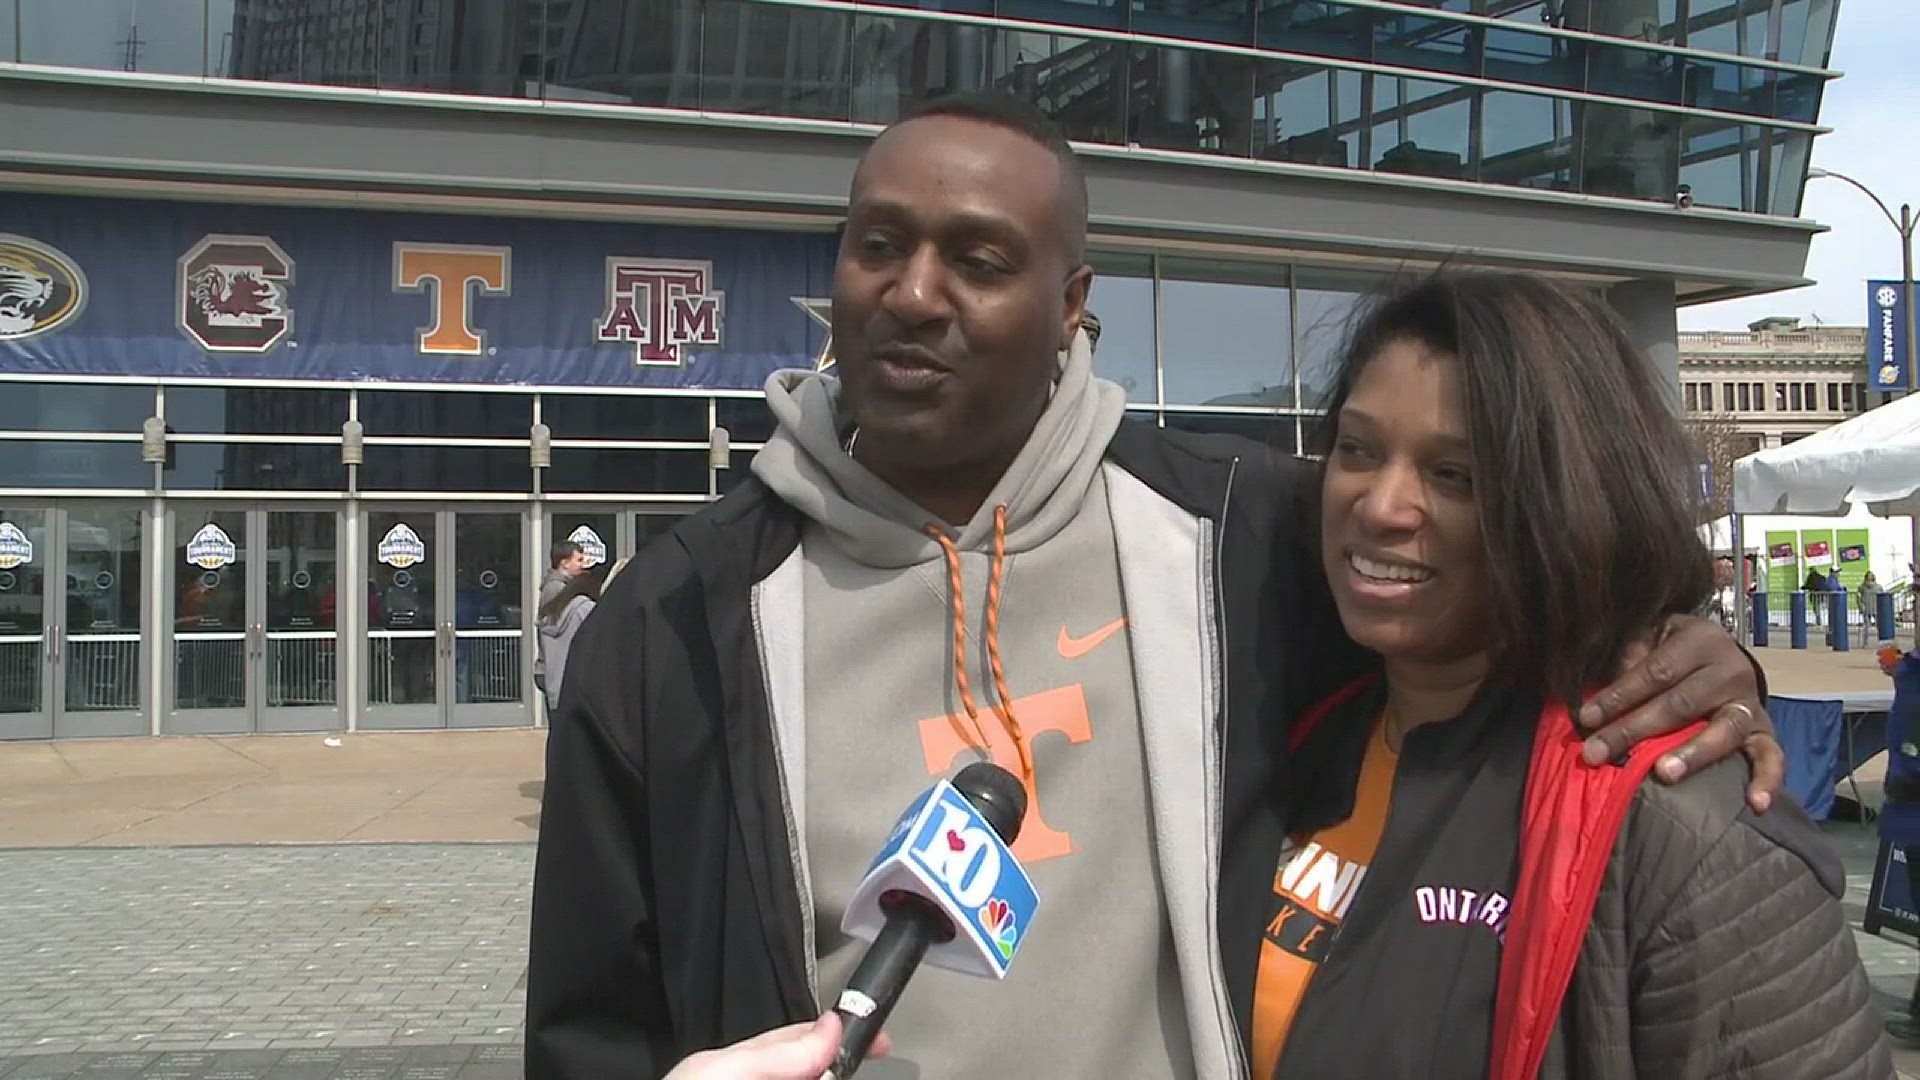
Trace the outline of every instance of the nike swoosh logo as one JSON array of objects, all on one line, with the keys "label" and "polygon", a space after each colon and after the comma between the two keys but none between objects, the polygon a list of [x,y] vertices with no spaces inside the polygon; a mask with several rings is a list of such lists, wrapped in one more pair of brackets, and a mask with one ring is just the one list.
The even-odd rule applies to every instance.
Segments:
[{"label": "nike swoosh logo", "polygon": [[1061,657],[1068,660],[1078,659],[1097,647],[1125,626],[1127,620],[1123,617],[1082,637],[1077,638],[1070,636],[1065,625],[1061,627],[1057,641],[1057,649]]}]

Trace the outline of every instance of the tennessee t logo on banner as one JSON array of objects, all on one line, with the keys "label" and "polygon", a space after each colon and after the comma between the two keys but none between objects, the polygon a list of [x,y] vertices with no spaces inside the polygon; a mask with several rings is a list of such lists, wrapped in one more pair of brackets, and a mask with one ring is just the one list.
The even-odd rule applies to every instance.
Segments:
[{"label": "tennessee t logo on banner", "polygon": [[469,284],[478,284],[485,295],[510,295],[510,247],[395,242],[393,246],[394,288],[396,292],[427,292],[431,298],[431,322],[417,330],[417,347],[421,353],[435,355],[478,356],[487,355],[486,336],[472,327]]}]

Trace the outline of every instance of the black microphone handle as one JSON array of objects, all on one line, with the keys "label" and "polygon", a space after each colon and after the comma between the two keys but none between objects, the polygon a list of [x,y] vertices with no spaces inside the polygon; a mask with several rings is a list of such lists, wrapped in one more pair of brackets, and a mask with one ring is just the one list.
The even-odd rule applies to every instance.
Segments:
[{"label": "black microphone handle", "polygon": [[845,986],[848,993],[861,993],[873,1006],[864,1016],[836,1004],[843,1021],[843,1031],[834,1065],[821,1080],[847,1080],[855,1074],[930,946],[954,937],[954,929],[946,915],[920,898],[908,895],[891,906],[885,923]]}]

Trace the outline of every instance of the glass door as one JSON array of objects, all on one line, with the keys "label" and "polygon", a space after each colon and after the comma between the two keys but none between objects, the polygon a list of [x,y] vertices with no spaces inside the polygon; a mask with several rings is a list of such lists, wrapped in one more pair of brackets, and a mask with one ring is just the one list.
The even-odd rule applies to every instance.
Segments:
[{"label": "glass door", "polygon": [[525,625],[531,621],[525,589],[526,545],[526,515],[520,511],[443,511],[450,526],[454,622],[448,630],[452,643],[452,698],[448,723],[456,727],[492,727],[528,724],[531,719],[525,696],[523,647],[530,632]]},{"label": "glass door", "polygon": [[367,513],[369,642],[368,697],[365,726],[378,729],[515,726],[529,723],[526,673],[531,661],[524,648],[531,616],[526,564],[528,518],[522,510],[408,508],[375,510]]},{"label": "glass door", "polygon": [[588,572],[603,580],[606,574],[620,555],[620,513],[616,508],[557,506],[549,508],[547,534],[550,539],[549,550],[543,560],[543,576],[536,597],[550,581],[557,581],[552,555],[553,549],[563,542],[571,542],[579,546],[584,556]]},{"label": "glass door", "polygon": [[141,644],[146,621],[143,604],[145,517],[139,507],[104,504],[77,504],[55,512],[55,580],[65,586],[51,635],[54,668],[52,685],[58,688],[53,733],[55,737],[146,735],[152,730],[143,711],[144,653]]},{"label": "glass door", "polygon": [[54,548],[50,539],[53,510],[43,506],[25,506],[0,503],[0,739],[46,739],[53,734],[53,693],[50,598],[60,591],[47,589]]},{"label": "glass door", "polygon": [[375,728],[444,728],[445,714],[440,701],[440,669],[445,647],[436,614],[438,609],[437,570],[441,562],[439,514],[432,509],[373,510],[366,514],[366,571],[368,635],[367,704],[364,726]]},{"label": "glass door", "polygon": [[215,508],[175,508],[170,515],[170,568],[168,590],[173,602],[171,661],[169,665],[171,708],[164,728],[171,733],[236,733],[254,731],[253,714],[257,706],[249,677],[257,646],[251,627],[248,581],[256,533],[250,510],[226,505]]},{"label": "glass door", "polygon": [[276,732],[338,730],[345,727],[338,694],[339,654],[338,614],[340,586],[339,511],[332,510],[276,509],[257,511],[267,546],[254,577],[254,590],[261,598],[262,614],[256,618],[262,696],[256,730]]}]

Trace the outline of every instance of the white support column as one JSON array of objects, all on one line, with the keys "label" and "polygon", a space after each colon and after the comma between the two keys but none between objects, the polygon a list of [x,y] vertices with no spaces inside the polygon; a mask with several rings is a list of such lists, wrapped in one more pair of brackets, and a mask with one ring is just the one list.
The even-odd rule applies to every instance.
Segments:
[{"label": "white support column", "polygon": [[166,533],[166,500],[158,496],[152,499],[147,512],[149,516],[145,533],[147,540],[145,553],[148,581],[148,616],[143,637],[149,665],[147,693],[150,735],[158,736],[162,733],[162,722],[169,704],[164,698],[166,664],[170,658],[165,655],[165,643],[171,636],[162,632],[162,621],[168,619],[167,581],[169,538]]}]

